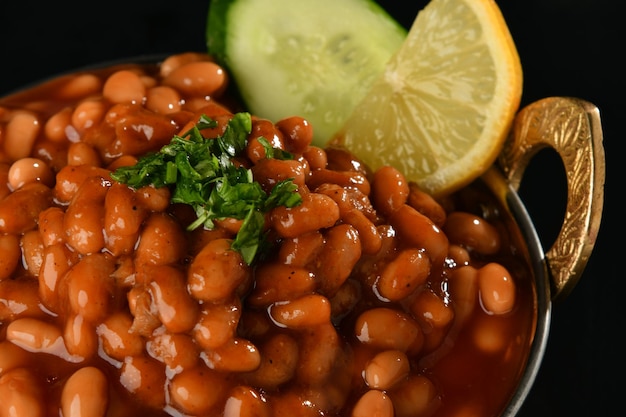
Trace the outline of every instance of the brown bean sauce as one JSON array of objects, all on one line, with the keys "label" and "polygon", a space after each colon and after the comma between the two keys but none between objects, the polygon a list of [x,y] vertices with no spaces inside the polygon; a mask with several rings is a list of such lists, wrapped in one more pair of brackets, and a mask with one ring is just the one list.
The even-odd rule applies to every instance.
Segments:
[{"label": "brown bean sauce", "polygon": [[[186,131],[203,113],[219,122],[219,127],[204,134],[213,138],[239,107],[228,87],[227,76],[206,55],[191,53],[172,56],[158,64],[119,65],[66,75],[0,99],[0,252],[0,416],[14,411],[52,417],[78,406],[84,415],[313,416],[364,416],[376,410],[383,416],[498,416],[516,389],[527,358],[534,329],[534,287],[525,256],[493,196],[478,182],[439,202],[432,199],[391,168],[374,174],[345,149],[313,147],[308,122],[297,117],[275,122],[255,117],[246,155],[242,160],[267,190],[283,177],[294,177],[304,201],[300,207],[275,209],[266,216],[273,252],[250,267],[229,247],[240,223],[232,219],[219,220],[213,230],[186,230],[196,216],[187,206],[169,203],[169,190],[150,187],[135,190],[112,180],[107,173],[167,144],[173,135]],[[258,136],[296,154],[293,161],[267,160],[258,146]]]}]

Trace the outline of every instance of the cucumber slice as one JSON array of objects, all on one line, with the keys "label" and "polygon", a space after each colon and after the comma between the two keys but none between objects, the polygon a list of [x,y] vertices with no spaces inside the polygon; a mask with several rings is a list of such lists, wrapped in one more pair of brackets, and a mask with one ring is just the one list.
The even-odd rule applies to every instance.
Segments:
[{"label": "cucumber slice", "polygon": [[229,71],[248,110],[257,116],[269,119],[275,122],[285,117],[296,115],[304,117],[313,125],[314,145],[323,146],[342,125],[358,102],[364,97],[372,83],[383,71],[387,62],[400,47],[408,32],[373,0],[211,0],[209,7],[206,42],[209,54]]}]

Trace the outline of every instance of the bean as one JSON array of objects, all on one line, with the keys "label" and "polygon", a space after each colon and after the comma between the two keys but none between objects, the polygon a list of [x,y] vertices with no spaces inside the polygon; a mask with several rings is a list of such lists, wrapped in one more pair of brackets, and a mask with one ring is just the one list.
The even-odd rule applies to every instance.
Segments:
[{"label": "bean", "polygon": [[46,246],[43,251],[42,264],[38,276],[38,280],[39,296],[43,305],[56,312],[65,300],[60,298],[60,292],[57,291],[62,278],[78,260],[78,254],[62,243]]},{"label": "bean", "polygon": [[[8,177],[9,177],[8,173],[10,169],[10,165],[8,162],[4,162],[0,161],[0,201],[4,199],[7,196],[13,191],[9,185]],[[1,140],[2,133],[2,129],[0,129],[0,142]]]},{"label": "bean", "polygon": [[179,93],[173,88],[166,86],[156,86],[147,90],[145,107],[150,110],[156,113],[167,114],[178,112],[181,110],[181,98]]},{"label": "bean", "polygon": [[306,159],[310,167],[311,171],[319,169],[323,169],[327,167],[327,155],[324,149],[316,146],[309,146],[303,153],[304,158]]},{"label": "bean", "polygon": [[361,297],[361,289],[360,284],[358,281],[349,278],[341,285],[330,300],[331,306],[331,316],[333,320],[338,320],[350,313]]},{"label": "bean", "polygon": [[10,279],[0,280],[0,322],[6,322],[24,317],[43,317],[45,314],[41,308],[38,292],[38,284],[36,280],[29,278],[20,278],[18,279]]},{"label": "bean", "polygon": [[9,278],[13,273],[17,267],[21,259],[22,252],[20,246],[20,241],[16,235],[10,234],[2,234],[0,237],[0,252],[2,255],[0,258],[0,281]]},{"label": "bean", "polygon": [[18,368],[7,372],[0,377],[0,397],[2,400],[0,403],[0,416],[7,417],[21,416],[38,417],[42,417],[46,416],[46,411],[44,390],[40,381],[30,369],[26,368]]},{"label": "bean", "polygon": [[321,229],[331,227],[339,220],[340,216],[339,209],[336,203],[329,197],[323,194],[307,193],[302,196],[302,202],[300,205],[290,208],[283,206],[278,207],[272,210],[270,217],[272,225],[278,234],[282,237],[291,238]]},{"label": "bean", "polygon": [[152,213],[146,220],[137,245],[135,258],[138,265],[146,264],[155,265],[164,265],[176,263],[185,256],[186,248],[186,241],[184,231],[179,223],[166,213]]},{"label": "bean", "polygon": [[71,138],[78,140],[78,134],[71,125],[71,119],[73,111],[72,107],[64,107],[56,113],[48,118],[44,125],[44,133],[48,140],[60,143],[65,143]]},{"label": "bean", "polygon": [[165,211],[170,205],[171,191],[166,187],[157,188],[151,185],[148,185],[135,190],[138,201],[147,210],[158,212]]},{"label": "bean", "polygon": [[97,325],[96,330],[102,350],[109,357],[121,362],[127,357],[141,355],[144,345],[140,335],[132,330],[133,320],[132,316],[125,312],[116,312],[104,318],[101,324]]},{"label": "bean", "polygon": [[330,302],[326,297],[316,294],[310,294],[299,297],[293,300],[276,302],[270,306],[269,313],[271,317],[278,326],[295,329],[299,329],[329,323],[330,321]]},{"label": "bean", "polygon": [[94,176],[86,178],[77,191],[66,210],[64,218],[65,237],[68,244],[81,254],[87,254],[100,252],[105,244],[105,239],[103,231],[104,211],[104,203],[105,197],[111,184],[103,178]]},{"label": "bean", "polygon": [[88,178],[92,177],[109,178],[109,172],[107,169],[96,166],[88,165],[81,165],[75,166],[71,165],[67,165],[58,172],[56,178],[56,183],[54,189],[54,197],[62,203],[69,203],[77,192],[80,187]]},{"label": "bean", "polygon": [[297,379],[313,386],[319,386],[325,383],[337,370],[342,358],[341,339],[331,322],[305,330],[300,336],[299,345],[299,360],[296,371]]},{"label": "bean", "polygon": [[438,266],[443,264],[447,255],[449,243],[447,237],[440,228],[435,225],[429,218],[420,213],[409,205],[404,204],[392,214],[389,220],[391,224],[398,232],[401,238],[408,244],[418,248],[425,248],[433,264]]},{"label": "bean", "polygon": [[188,334],[174,334],[169,332],[163,328],[163,331],[156,331],[146,343],[146,349],[151,356],[156,359],[165,364],[167,368],[175,373],[179,373],[186,369],[193,368],[199,364],[200,349],[193,339]]},{"label": "bean", "polygon": [[22,367],[28,364],[31,359],[30,354],[25,350],[19,347],[13,343],[7,340],[2,340],[0,343],[0,377],[4,374],[13,369]]},{"label": "bean", "polygon": [[314,190],[322,184],[336,184],[348,188],[353,188],[358,190],[364,194],[369,195],[371,190],[371,186],[366,176],[360,172],[348,171],[337,171],[327,168],[321,168],[312,170],[307,181],[307,185],[310,189]]},{"label": "bean", "polygon": [[157,328],[162,325],[157,316],[156,308],[152,302],[152,298],[146,286],[144,285],[136,285],[128,291],[127,298],[129,309],[134,318],[132,328],[133,331],[145,337],[150,337]]},{"label": "bean", "polygon": [[85,361],[89,360],[96,356],[98,349],[98,338],[96,330],[92,324],[87,322],[81,315],[73,314],[66,321],[63,335],[64,343],[69,354]]},{"label": "bean", "polygon": [[207,61],[212,60],[210,56],[196,52],[187,52],[167,56],[161,63],[159,68],[161,77],[165,77],[169,75],[172,71],[186,64],[193,62],[203,61]]},{"label": "bean", "polygon": [[450,241],[482,254],[489,255],[497,253],[500,249],[500,235],[497,229],[485,220],[471,213],[459,212],[453,212],[448,215],[444,229]]},{"label": "bean", "polygon": [[191,330],[195,323],[199,313],[199,307],[197,302],[190,295],[187,291],[187,284],[184,272],[172,266],[166,265],[159,266],[146,266],[143,272],[149,276],[150,281],[148,287],[159,318],[167,330],[174,333],[183,333]]},{"label": "bean", "polygon": [[265,146],[259,140],[259,138],[264,138],[272,148],[281,149],[285,149],[283,134],[274,123],[267,119],[253,117],[251,131],[248,137],[248,144],[246,150],[246,154],[252,163],[255,164],[267,157]]},{"label": "bean", "polygon": [[284,118],[276,122],[276,127],[282,132],[285,139],[285,149],[290,152],[297,154],[301,154],[307,150],[313,139],[313,127],[307,120],[299,116],[292,116],[290,117]]},{"label": "bean", "polygon": [[231,239],[216,239],[207,244],[194,259],[188,270],[188,287],[191,294],[194,298],[204,301],[217,302],[231,299],[237,288],[250,277],[250,270],[239,253],[231,249]]},{"label": "bean", "polygon": [[450,244],[448,254],[448,258],[453,262],[455,267],[459,267],[469,265],[471,258],[468,251],[463,247],[459,245],[455,244]]},{"label": "bean", "polygon": [[319,231],[315,231],[292,238],[284,239],[278,251],[278,258],[280,262],[295,267],[303,267],[311,263],[316,257],[324,243],[323,235]]},{"label": "bean", "polygon": [[379,294],[384,298],[391,301],[398,301],[407,297],[420,287],[425,284],[429,276],[431,268],[431,264],[430,260],[425,254],[423,250],[409,248],[399,252],[395,258],[385,266],[376,285]]},{"label": "bean", "polygon": [[121,369],[119,382],[140,404],[144,404],[148,407],[155,410],[160,410],[166,405],[165,385],[166,381],[165,370],[165,365],[152,358],[145,356],[129,356],[124,359]]},{"label": "bean", "polygon": [[372,255],[377,253],[380,249],[382,245],[382,239],[375,224],[367,218],[367,217],[363,212],[356,209],[352,209],[346,212],[342,212],[341,217],[343,222],[352,226],[358,231],[359,240],[361,244],[362,252],[365,254]]},{"label": "bean", "polygon": [[377,307],[365,311],[358,316],[355,325],[355,335],[360,342],[378,349],[399,350],[403,352],[416,352],[420,350],[424,341],[424,335],[417,322],[407,314],[387,307]]},{"label": "bean", "polygon": [[420,189],[416,183],[410,181],[409,186],[409,194],[406,203],[430,219],[437,227],[442,228],[446,221],[447,214],[442,205],[434,199],[431,195]]},{"label": "bean", "polygon": [[478,296],[478,272],[476,268],[468,265],[452,270],[449,276],[448,285],[448,289],[454,310],[455,314],[456,322],[460,325],[464,323],[469,319],[477,304]]},{"label": "bean", "polygon": [[480,301],[482,306],[488,314],[502,315],[511,311],[515,305],[516,297],[516,286],[511,274],[505,267],[498,263],[490,262],[485,265],[478,270],[478,284]]},{"label": "bean", "polygon": [[[184,370],[172,378],[169,387],[169,393],[172,405],[177,409],[184,413],[192,415],[203,415],[210,414],[213,408],[218,405],[228,389],[220,374],[204,366],[201,366],[190,369]],[[211,386],[211,390],[206,388]]]},{"label": "bean", "polygon": [[430,379],[422,375],[411,375],[404,383],[390,391],[388,394],[392,400],[396,417],[410,417],[418,415],[432,415],[442,402],[436,387]]},{"label": "bean", "polygon": [[105,319],[108,315],[112,306],[113,290],[113,282],[110,277],[113,272],[115,267],[112,259],[108,255],[98,253],[86,255],[68,271],[64,278],[67,286],[67,296],[69,300],[69,306],[74,313],[82,315],[89,322],[95,324],[100,322]]},{"label": "bean", "polygon": [[39,158],[25,157],[14,162],[11,166],[8,173],[8,181],[13,190],[19,189],[26,184],[30,183],[39,182],[49,187],[54,186],[54,175],[48,164]]},{"label": "bean", "polygon": [[149,213],[143,206],[139,200],[138,194],[125,185],[118,183],[113,183],[106,195],[104,201],[104,219],[105,245],[108,250],[115,255],[129,254],[133,252],[139,237],[140,229],[144,220],[148,217]]},{"label": "bean", "polygon": [[302,164],[296,160],[285,160],[274,158],[265,158],[260,160],[251,168],[255,181],[260,183],[262,187],[266,192],[270,192],[279,182],[291,179],[296,186],[303,187],[305,183],[305,177],[304,168]]},{"label": "bean", "polygon": [[96,75],[88,73],[82,73],[84,74],[79,74],[69,77],[65,83],[59,88],[58,93],[59,98],[69,99],[78,99],[82,97],[90,96],[99,93],[102,87],[102,82]]},{"label": "bean", "polygon": [[268,417],[272,416],[270,407],[257,390],[246,386],[236,386],[227,395],[224,409],[221,415],[224,417]]},{"label": "bean", "polygon": [[394,387],[397,383],[406,378],[410,371],[410,366],[408,358],[404,352],[396,350],[385,350],[375,355],[368,363],[364,371],[364,378],[368,386],[375,389],[388,390]]},{"label": "bean", "polygon": [[31,230],[24,233],[20,241],[20,245],[22,249],[22,259],[25,270],[33,276],[37,278],[42,264],[44,247],[39,232],[36,230]]},{"label": "bean", "polygon": [[135,72],[127,70],[119,70],[110,75],[105,82],[102,91],[102,96],[113,103],[142,103],[145,97],[146,89],[140,78]]},{"label": "bean", "polygon": [[53,324],[34,318],[28,318],[26,317],[17,319],[9,323],[6,329],[6,340],[7,340],[24,349],[31,352],[40,352],[52,354],[62,357],[67,357],[61,330]]},{"label": "bean", "polygon": [[298,267],[276,263],[270,263],[257,266],[255,274],[255,284],[254,288],[247,298],[247,303],[253,307],[266,307],[275,302],[291,300],[300,296],[311,293],[315,290],[317,283],[315,275],[306,268]]},{"label": "bean", "polygon": [[71,121],[72,125],[78,132],[80,134],[84,133],[87,129],[91,128],[99,124],[104,118],[106,111],[106,105],[101,99],[86,99],[77,104],[72,114]]},{"label": "bean", "polygon": [[220,95],[227,86],[228,78],[226,73],[222,67],[211,61],[199,61],[195,62],[190,62],[173,69],[163,80],[163,84],[174,88],[183,94],[191,97]]},{"label": "bean", "polygon": [[409,193],[409,186],[403,174],[395,168],[388,166],[384,166],[375,171],[372,181],[372,191],[371,198],[378,211],[380,211],[384,216],[388,216],[406,203]]},{"label": "bean", "polygon": [[430,289],[425,289],[418,294],[411,302],[409,307],[413,315],[420,324],[424,334],[425,338],[423,350],[430,351],[441,345],[454,319],[454,311],[452,307]]},{"label": "bean", "polygon": [[27,184],[10,194],[0,201],[0,233],[19,234],[35,228],[37,224],[39,213],[52,205],[52,193],[51,189],[43,184],[35,182]]},{"label": "bean", "polygon": [[53,206],[41,211],[38,218],[39,231],[43,245],[46,247],[57,244],[64,243],[65,241],[65,232],[63,224],[63,220],[65,214],[64,210],[59,207]]},{"label": "bean", "polygon": [[273,335],[260,346],[260,363],[259,367],[244,377],[247,383],[261,388],[265,390],[270,390],[275,389],[291,380],[295,375],[296,369],[298,365],[299,353],[298,342],[291,336],[286,334],[278,333]]},{"label": "bean", "polygon": [[88,366],[79,369],[72,374],[65,383],[62,390],[60,403],[60,407],[63,417],[102,417],[106,416],[109,400],[107,376],[96,367]]},{"label": "bean", "polygon": [[364,393],[358,400],[352,410],[351,417],[394,417],[394,413],[393,404],[390,398],[382,391],[371,389]]},{"label": "bean", "polygon": [[77,142],[75,143],[71,143],[68,148],[67,159],[67,164],[72,166],[83,165],[87,165],[96,167],[100,167],[102,164],[102,160],[97,150],[91,145],[84,142]]},{"label": "bean", "polygon": [[259,351],[253,343],[246,339],[235,337],[223,345],[214,349],[203,351],[200,356],[208,367],[217,371],[224,372],[233,372],[237,373],[244,372],[248,372],[258,368],[261,360]]},{"label": "bean", "polygon": [[325,243],[320,252],[317,259],[314,271],[319,281],[320,292],[330,297],[333,296],[349,276],[362,254],[361,243],[358,232],[351,226],[347,224],[340,224],[329,229],[325,235]]},{"label": "bean", "polygon": [[23,111],[19,111],[14,114],[6,125],[4,133],[4,150],[8,159],[14,161],[31,156],[35,141],[41,129],[41,122],[35,114]]},{"label": "bean", "polygon": [[207,303],[202,305],[199,319],[194,327],[192,332],[194,339],[198,345],[204,349],[215,349],[224,345],[235,337],[237,333],[237,328],[241,314],[241,307],[239,302],[219,304]]}]

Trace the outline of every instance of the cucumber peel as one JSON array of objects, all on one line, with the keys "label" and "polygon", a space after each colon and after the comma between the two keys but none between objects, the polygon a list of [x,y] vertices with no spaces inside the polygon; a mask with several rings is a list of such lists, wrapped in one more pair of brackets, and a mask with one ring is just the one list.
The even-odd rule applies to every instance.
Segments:
[{"label": "cucumber peel", "polygon": [[207,20],[206,40],[208,53],[228,70],[248,110],[258,116],[275,121],[294,115],[305,117],[313,126],[315,146],[324,146],[339,129],[379,75],[383,73],[386,64],[404,41],[408,32],[373,0],[211,0]]}]

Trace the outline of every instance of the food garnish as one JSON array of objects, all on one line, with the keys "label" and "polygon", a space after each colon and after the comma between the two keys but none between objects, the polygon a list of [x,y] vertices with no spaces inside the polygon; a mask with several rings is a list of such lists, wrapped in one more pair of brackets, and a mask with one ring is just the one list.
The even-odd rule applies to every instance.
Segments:
[{"label": "food garnish", "polygon": [[[205,116],[201,117],[198,123],[181,136],[177,135],[157,152],[140,157],[136,165],[121,167],[110,174],[113,179],[135,188],[151,185],[158,187],[170,186],[172,190],[171,202],[191,205],[198,218],[188,226],[189,231],[202,226],[211,230],[214,226],[214,220],[228,218],[244,220],[231,247],[241,253],[246,263],[251,264],[263,246],[265,218],[263,214],[278,206],[293,207],[301,203],[301,196],[296,192],[297,186],[289,179],[278,182],[269,193],[265,192],[259,183],[254,180],[251,170],[235,163],[233,159],[246,149],[247,137],[251,130],[251,117],[249,113],[241,112],[234,115],[229,121],[223,134],[214,139],[205,139],[201,133],[203,129],[216,127],[218,122]],[[287,151],[272,148],[268,141],[261,139],[266,151],[266,157],[288,159],[292,157]]]}]

